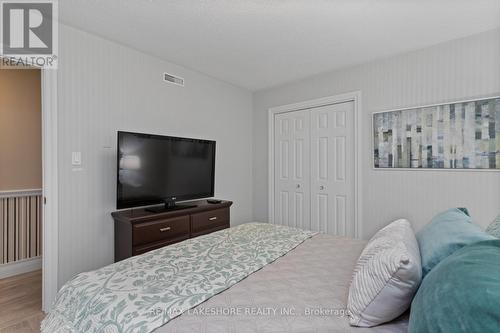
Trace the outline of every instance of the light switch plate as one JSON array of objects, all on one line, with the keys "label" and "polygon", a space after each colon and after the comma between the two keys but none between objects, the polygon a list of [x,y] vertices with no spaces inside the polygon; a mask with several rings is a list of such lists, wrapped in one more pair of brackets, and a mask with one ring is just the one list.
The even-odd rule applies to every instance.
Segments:
[{"label": "light switch plate", "polygon": [[81,153],[82,152],[72,152],[72,165],[75,166],[80,166],[82,164]]}]

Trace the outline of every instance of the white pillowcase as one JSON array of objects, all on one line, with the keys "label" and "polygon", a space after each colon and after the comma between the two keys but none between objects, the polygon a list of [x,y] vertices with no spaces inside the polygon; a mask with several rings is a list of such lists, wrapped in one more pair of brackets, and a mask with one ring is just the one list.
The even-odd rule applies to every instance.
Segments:
[{"label": "white pillowcase", "polygon": [[410,222],[405,219],[401,219],[393,222],[376,233],[370,240],[364,249],[355,267],[350,287],[347,305],[350,319],[350,324],[354,326],[369,327],[378,325],[395,319],[407,310],[411,303],[412,299],[420,284],[422,277],[421,261],[418,244]]}]

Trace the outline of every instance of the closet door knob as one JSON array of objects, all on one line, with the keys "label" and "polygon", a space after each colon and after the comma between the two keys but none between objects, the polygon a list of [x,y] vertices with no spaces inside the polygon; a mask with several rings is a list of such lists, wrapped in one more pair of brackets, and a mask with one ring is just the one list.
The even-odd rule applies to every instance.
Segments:
[{"label": "closet door knob", "polygon": [[324,190],[325,188],[325,186],[321,185],[320,188],[320,190]]},{"label": "closet door knob", "polygon": [[296,187],[298,189],[301,187],[300,184],[297,184]]}]

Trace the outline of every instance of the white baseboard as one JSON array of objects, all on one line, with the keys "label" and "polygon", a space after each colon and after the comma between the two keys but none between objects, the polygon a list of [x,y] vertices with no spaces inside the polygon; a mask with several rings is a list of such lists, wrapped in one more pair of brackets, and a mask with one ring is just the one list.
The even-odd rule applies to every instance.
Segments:
[{"label": "white baseboard", "polygon": [[5,264],[0,264],[0,279],[1,279],[13,276],[38,270],[42,268],[42,257],[37,257],[33,258],[25,259]]}]

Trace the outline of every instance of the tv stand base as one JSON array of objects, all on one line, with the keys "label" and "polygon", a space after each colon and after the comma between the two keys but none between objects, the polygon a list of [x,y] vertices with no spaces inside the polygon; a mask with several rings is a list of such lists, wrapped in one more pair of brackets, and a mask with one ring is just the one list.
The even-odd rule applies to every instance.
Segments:
[{"label": "tv stand base", "polygon": [[[115,251],[115,262],[137,255],[195,237],[204,235],[230,227],[230,207],[233,203],[225,200],[218,204],[209,204],[205,199],[194,202],[184,202],[194,207],[188,209],[184,206],[178,205],[179,211],[164,211],[160,213],[153,213],[142,208],[118,211],[112,213],[114,221]],[[161,206],[151,208],[165,208]]]}]

